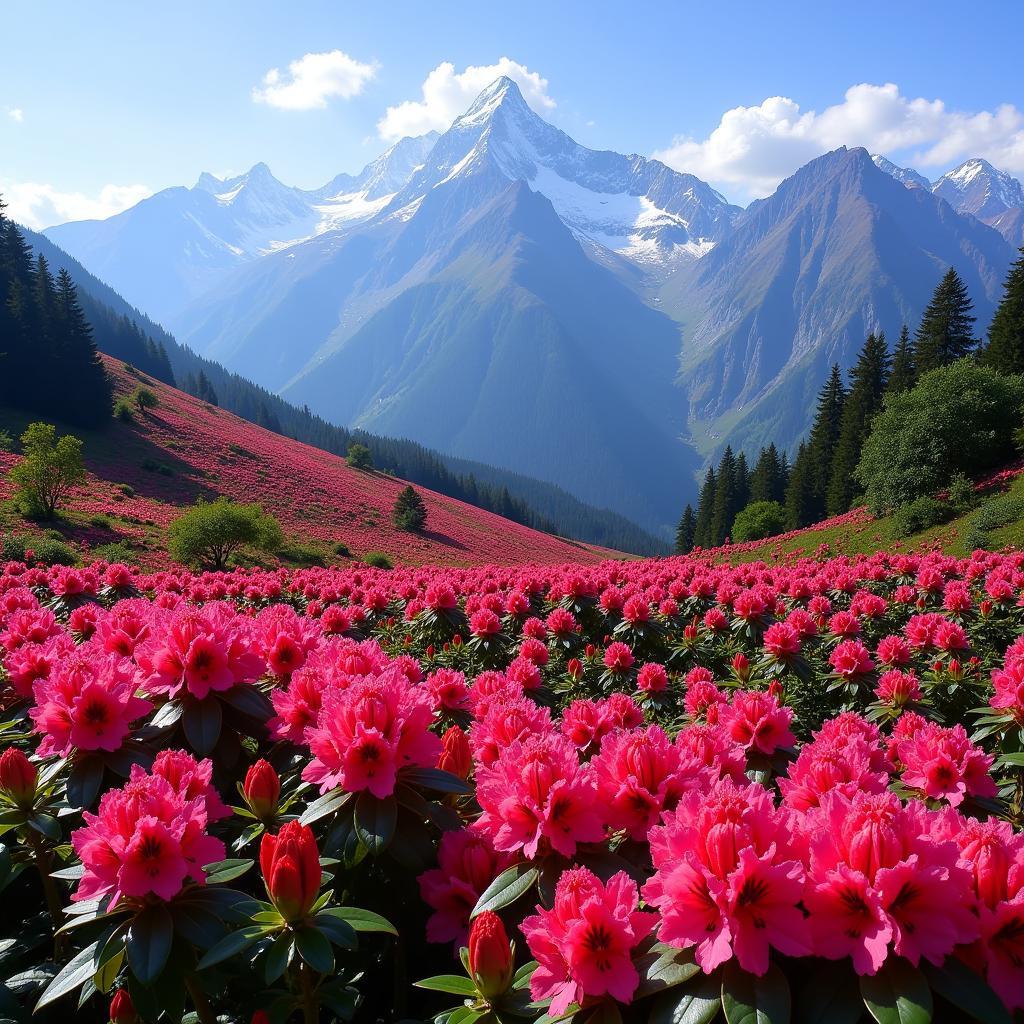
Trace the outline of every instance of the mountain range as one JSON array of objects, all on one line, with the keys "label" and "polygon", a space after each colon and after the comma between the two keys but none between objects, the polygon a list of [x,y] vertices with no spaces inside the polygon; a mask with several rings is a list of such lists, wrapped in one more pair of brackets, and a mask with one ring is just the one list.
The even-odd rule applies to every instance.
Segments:
[{"label": "mountain range", "polygon": [[741,210],[700,179],[650,159],[587,149],[534,113],[509,78],[494,82],[446,132],[401,141],[357,175],[339,175],[322,188],[306,191],[283,185],[262,163],[235,179],[203,174],[193,188],[170,188],[105,221],[70,223],[47,230],[47,235],[196,351],[335,422],[416,440],[456,457],[483,461],[559,484],[586,501],[605,505],[664,535],[690,497],[702,461],[728,443],[749,450],[771,439],[791,448],[805,430],[829,363],[849,366],[868,331],[914,325],[943,272],[952,264],[966,281],[984,329],[1024,228],[1021,184],[981,160],[970,161],[934,182],[861,149],[839,149],[802,167],[767,198]]}]

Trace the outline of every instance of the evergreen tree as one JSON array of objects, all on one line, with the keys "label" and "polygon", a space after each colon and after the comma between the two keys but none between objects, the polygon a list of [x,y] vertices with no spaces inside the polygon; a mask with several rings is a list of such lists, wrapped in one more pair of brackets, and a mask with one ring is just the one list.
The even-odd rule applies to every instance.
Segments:
[{"label": "evergreen tree", "polygon": [[830,477],[826,498],[826,514],[839,515],[851,507],[856,491],[855,471],[860,459],[861,448],[869,433],[872,420],[881,407],[890,371],[891,362],[884,334],[876,335],[872,333],[868,337],[850,374],[850,388],[843,406],[839,436],[833,457]]},{"label": "evergreen tree", "polygon": [[736,458],[730,445],[726,445],[718,467],[711,525],[711,547],[723,544],[728,536],[738,508],[737,504],[738,488]]},{"label": "evergreen tree", "polygon": [[58,346],[55,353],[59,379],[57,383],[66,403],[64,416],[74,422],[98,424],[108,417],[112,399],[111,384],[93,340],[92,330],[79,304],[76,289],[66,269],[60,268],[57,281],[56,316]]},{"label": "evergreen tree", "polygon": [[736,492],[734,499],[734,506],[737,512],[741,510],[750,502],[751,488],[751,476],[745,453],[741,451],[736,460],[735,484]]},{"label": "evergreen tree", "polygon": [[1020,249],[1021,256],[1012,264],[1004,286],[1004,294],[991,323],[988,334],[988,343],[982,354],[984,363],[1005,374],[1024,374],[1024,248]]},{"label": "evergreen tree", "polygon": [[829,377],[819,394],[816,417],[809,436],[807,446],[810,463],[810,506],[803,511],[808,523],[819,521],[824,518],[833,460],[839,440],[843,409],[847,395],[838,364],[834,364]]},{"label": "evergreen tree", "polygon": [[915,385],[917,377],[913,346],[910,339],[908,326],[904,324],[901,330],[892,358],[892,365],[886,392],[894,394],[909,390]]},{"label": "evergreen tree", "polygon": [[400,529],[412,532],[421,531],[426,524],[427,512],[423,499],[410,484],[400,492],[393,508],[392,519],[395,526]]},{"label": "evergreen tree", "polygon": [[807,443],[801,442],[795,459],[789,472],[785,496],[786,522],[787,529],[799,529],[816,521],[816,501],[814,492],[815,468],[811,450]]},{"label": "evergreen tree", "polygon": [[712,523],[714,508],[714,503],[717,484],[716,474],[713,466],[709,466],[699,495],[694,532],[694,545],[704,548],[713,546],[712,531]]},{"label": "evergreen tree", "polygon": [[680,555],[689,553],[693,549],[696,525],[696,515],[691,505],[687,504],[678,524],[675,537],[675,553]]},{"label": "evergreen tree", "polygon": [[787,467],[784,455],[780,455],[774,443],[770,443],[768,447],[761,449],[758,460],[751,476],[750,502],[774,501],[784,504],[786,488]]},{"label": "evergreen tree", "polygon": [[973,304],[961,279],[952,266],[944,276],[935,291],[915,335],[914,360],[917,374],[921,375],[935,368],[947,365],[973,352],[977,344],[973,334]]}]

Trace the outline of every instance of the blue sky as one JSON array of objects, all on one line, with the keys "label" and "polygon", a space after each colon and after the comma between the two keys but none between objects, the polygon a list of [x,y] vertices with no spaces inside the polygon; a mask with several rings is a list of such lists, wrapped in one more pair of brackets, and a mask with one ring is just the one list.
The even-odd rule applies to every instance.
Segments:
[{"label": "blue sky", "polygon": [[193,183],[201,170],[235,174],[262,160],[286,183],[314,188],[342,170],[356,170],[383,150],[394,135],[448,123],[495,69],[510,70],[535,108],[586,146],[655,155],[705,178],[737,202],[767,193],[806,159],[842,143],[859,144],[912,164],[933,177],[969,156],[980,155],[1018,175],[1024,174],[1024,87],[1019,48],[1024,36],[1024,4],[1018,2],[932,3],[729,2],[523,2],[500,4],[440,2],[240,2],[152,4],[13,1],[3,6],[4,60],[0,65],[0,185],[15,215],[35,226],[112,212],[163,186]]}]

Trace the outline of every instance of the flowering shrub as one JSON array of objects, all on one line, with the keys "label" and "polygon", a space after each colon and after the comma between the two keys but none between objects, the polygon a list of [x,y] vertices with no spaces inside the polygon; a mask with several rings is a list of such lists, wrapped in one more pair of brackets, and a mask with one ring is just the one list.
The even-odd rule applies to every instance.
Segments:
[{"label": "flowering shrub", "polygon": [[47,570],[11,562],[0,571],[0,887],[4,903],[0,1010],[57,1020],[77,1004],[77,1020],[284,1020],[431,1019],[443,1024],[700,1020],[1009,1021],[1024,1003],[1024,554],[981,553],[959,560],[933,553],[726,566],[703,557],[551,567],[143,574],[119,565]]}]

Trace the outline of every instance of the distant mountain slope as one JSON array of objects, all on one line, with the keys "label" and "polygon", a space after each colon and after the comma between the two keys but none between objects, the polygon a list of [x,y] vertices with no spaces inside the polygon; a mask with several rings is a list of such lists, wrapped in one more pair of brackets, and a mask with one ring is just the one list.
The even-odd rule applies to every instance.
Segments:
[{"label": "distant mountain slope", "polygon": [[988,161],[976,158],[963,163],[937,180],[932,187],[933,192],[951,204],[958,212],[970,214],[999,231],[1011,244],[1018,247],[1024,245],[1024,185],[1014,177],[993,167]]},{"label": "distant mountain slope", "polygon": [[958,213],[924,188],[906,188],[876,166],[864,149],[841,149],[811,162],[783,183],[772,197],[753,203],[737,221],[733,234],[697,263],[678,272],[665,286],[662,305],[687,320],[681,381],[688,392],[691,416],[702,451],[715,451],[727,441],[749,450],[771,438],[790,447],[801,435],[809,422],[815,394],[833,361],[849,367],[868,331],[883,329],[894,334],[904,322],[915,325],[943,271],[953,264],[966,282],[982,326],[988,322],[1014,251],[995,230]]},{"label": "distant mountain slope", "polygon": [[451,459],[409,440],[344,429],[287,402],[216,363],[195,355],[44,236],[22,227],[26,240],[47,258],[53,268],[66,267],[76,283],[81,301],[103,352],[127,361],[170,384],[176,376],[184,383],[204,373],[212,385],[221,406],[243,418],[335,454],[344,455],[353,440],[370,447],[378,467],[439,492],[531,526],[607,547],[639,554],[663,554],[665,544],[627,518],[587,504],[545,482],[480,463],[466,463]]}]

